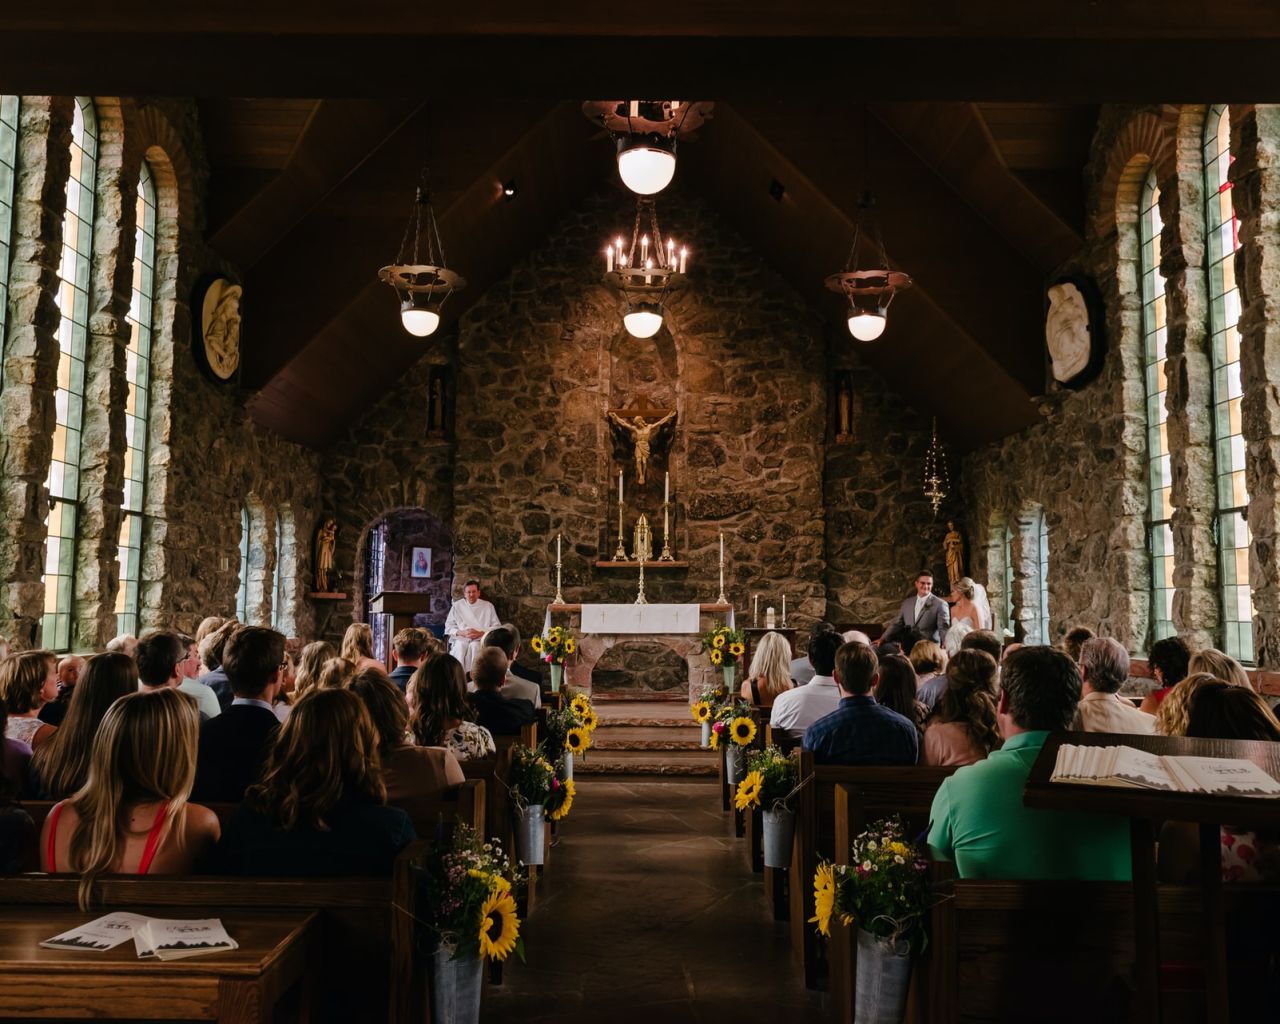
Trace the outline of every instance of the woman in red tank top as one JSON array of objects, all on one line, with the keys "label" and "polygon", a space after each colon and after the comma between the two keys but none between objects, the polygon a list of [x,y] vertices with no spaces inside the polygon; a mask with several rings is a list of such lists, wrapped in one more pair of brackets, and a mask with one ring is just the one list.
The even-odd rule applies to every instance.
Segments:
[{"label": "woman in red tank top", "polygon": [[87,910],[94,880],[102,873],[145,874],[149,872],[178,873],[188,871],[220,834],[216,816],[206,808],[186,803],[194,780],[198,735],[198,711],[194,700],[174,688],[127,694],[109,708],[95,737],[87,782],[74,796],[55,805],[45,823],[41,846],[43,870],[80,873],[80,906]]}]

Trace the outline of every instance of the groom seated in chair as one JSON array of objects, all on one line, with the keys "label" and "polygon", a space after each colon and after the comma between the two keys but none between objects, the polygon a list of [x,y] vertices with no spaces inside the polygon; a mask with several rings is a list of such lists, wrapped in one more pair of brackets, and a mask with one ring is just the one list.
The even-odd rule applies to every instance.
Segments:
[{"label": "groom seated in chair", "polygon": [[942,644],[950,624],[950,612],[946,601],[932,593],[934,580],[931,571],[924,569],[917,574],[914,584],[916,594],[903,601],[898,614],[888,627],[881,639],[881,644],[888,642],[903,642],[912,630],[918,631],[926,639]]}]

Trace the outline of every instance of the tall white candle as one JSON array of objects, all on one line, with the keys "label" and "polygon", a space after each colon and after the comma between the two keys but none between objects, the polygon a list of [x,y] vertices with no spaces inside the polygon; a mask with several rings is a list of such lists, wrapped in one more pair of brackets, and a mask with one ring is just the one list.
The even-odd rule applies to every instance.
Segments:
[{"label": "tall white candle", "polygon": [[680,253],[680,258],[679,273],[684,274],[686,271],[688,249],[682,246]]},{"label": "tall white candle", "polygon": [[[647,272],[653,268],[653,262],[651,258],[644,260],[644,265]],[[646,272],[645,279],[645,284],[648,285],[652,283],[651,275]]]},{"label": "tall white candle", "polygon": [[557,533],[557,562],[559,563],[561,560],[561,534]]},{"label": "tall white candle", "polygon": [[785,593],[782,598],[781,611],[781,615],[783,623],[785,624],[786,618],[786,598]]},{"label": "tall white candle", "polygon": [[618,500],[620,504],[623,502],[623,470],[619,468],[618,483]]},{"label": "tall white candle", "polygon": [[758,625],[758,605],[759,595],[756,593],[753,597],[753,627]]},{"label": "tall white candle", "polygon": [[664,473],[664,502],[669,502],[669,470]]},{"label": "tall white candle", "polygon": [[721,565],[723,564],[724,556],[724,541],[723,532],[721,531],[719,535],[719,556]]},{"label": "tall white candle", "polygon": [[614,269],[614,250],[611,243],[606,249],[607,269],[607,273],[612,273]]},{"label": "tall white candle", "polygon": [[642,261],[646,260],[648,256],[649,240],[647,235],[643,235],[641,244],[642,246],[642,254],[641,252]]}]

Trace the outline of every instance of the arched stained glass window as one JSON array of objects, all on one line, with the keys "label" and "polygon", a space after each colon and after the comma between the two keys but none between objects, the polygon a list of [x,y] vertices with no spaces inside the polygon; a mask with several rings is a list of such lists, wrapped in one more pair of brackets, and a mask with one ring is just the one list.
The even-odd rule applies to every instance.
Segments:
[{"label": "arched stained glass window", "polygon": [[137,633],[141,553],[143,497],[146,477],[152,321],[155,290],[156,200],[154,180],[145,160],[142,165],[136,205],[136,236],[131,301],[128,319],[131,328],[127,360],[126,440],[123,511],[118,552],[120,583],[116,602],[117,634]]},{"label": "arched stained glass window", "polygon": [[1241,300],[1235,278],[1235,251],[1240,247],[1228,172],[1231,161],[1229,111],[1225,105],[1215,105],[1208,111],[1203,140],[1206,183],[1206,227],[1213,387],[1217,514],[1216,524],[1223,626],[1223,650],[1242,661],[1254,662],[1252,630],[1253,606],[1249,580],[1249,550],[1251,538],[1247,520],[1248,497],[1245,479],[1245,443],[1242,431],[1239,321]]},{"label": "arched stained glass window", "polygon": [[1166,313],[1165,280],[1159,269],[1162,222],[1159,207],[1160,193],[1154,171],[1148,177],[1144,189],[1139,222],[1141,246],[1141,281],[1143,308],[1143,360],[1146,403],[1148,515],[1148,546],[1151,557],[1152,594],[1152,639],[1157,640],[1174,634],[1172,618],[1174,557],[1173,552],[1171,486],[1172,479],[1167,427],[1166,394]]},{"label": "arched stained glass window", "polygon": [[75,587],[75,550],[77,523],[80,444],[83,413],[96,164],[96,119],[91,99],[78,97],[74,105],[71,150],[71,168],[68,182],[57,305],[60,312],[56,412],[52,459],[46,483],[49,491],[51,508],[47,521],[48,531],[45,570],[45,603],[42,627],[43,645],[54,650],[68,650],[71,639],[71,620]]},{"label": "arched stained glass window", "polygon": [[[7,312],[8,277],[10,261],[13,212],[16,178],[16,156],[18,133],[19,97],[6,95],[0,97],[0,351],[3,350]],[[0,359],[0,388],[3,384],[3,361]]]}]

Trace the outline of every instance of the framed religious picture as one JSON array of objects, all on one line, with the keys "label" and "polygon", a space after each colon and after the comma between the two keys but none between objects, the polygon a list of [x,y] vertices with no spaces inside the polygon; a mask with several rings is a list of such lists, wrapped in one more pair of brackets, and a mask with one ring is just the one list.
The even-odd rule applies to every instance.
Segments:
[{"label": "framed religious picture", "polygon": [[1045,332],[1050,378],[1055,382],[1072,389],[1081,388],[1100,373],[1105,353],[1103,301],[1092,279],[1082,275],[1068,275],[1054,282],[1047,291],[1048,307],[1046,315]]},{"label": "framed religious picture", "polygon": [[432,549],[425,547],[413,547],[412,552],[411,578],[430,578],[432,569]]},{"label": "framed religious picture", "polygon": [[193,350],[198,368],[215,383],[226,383],[233,378],[240,364],[242,287],[221,276],[204,278],[195,289],[192,304]]}]

